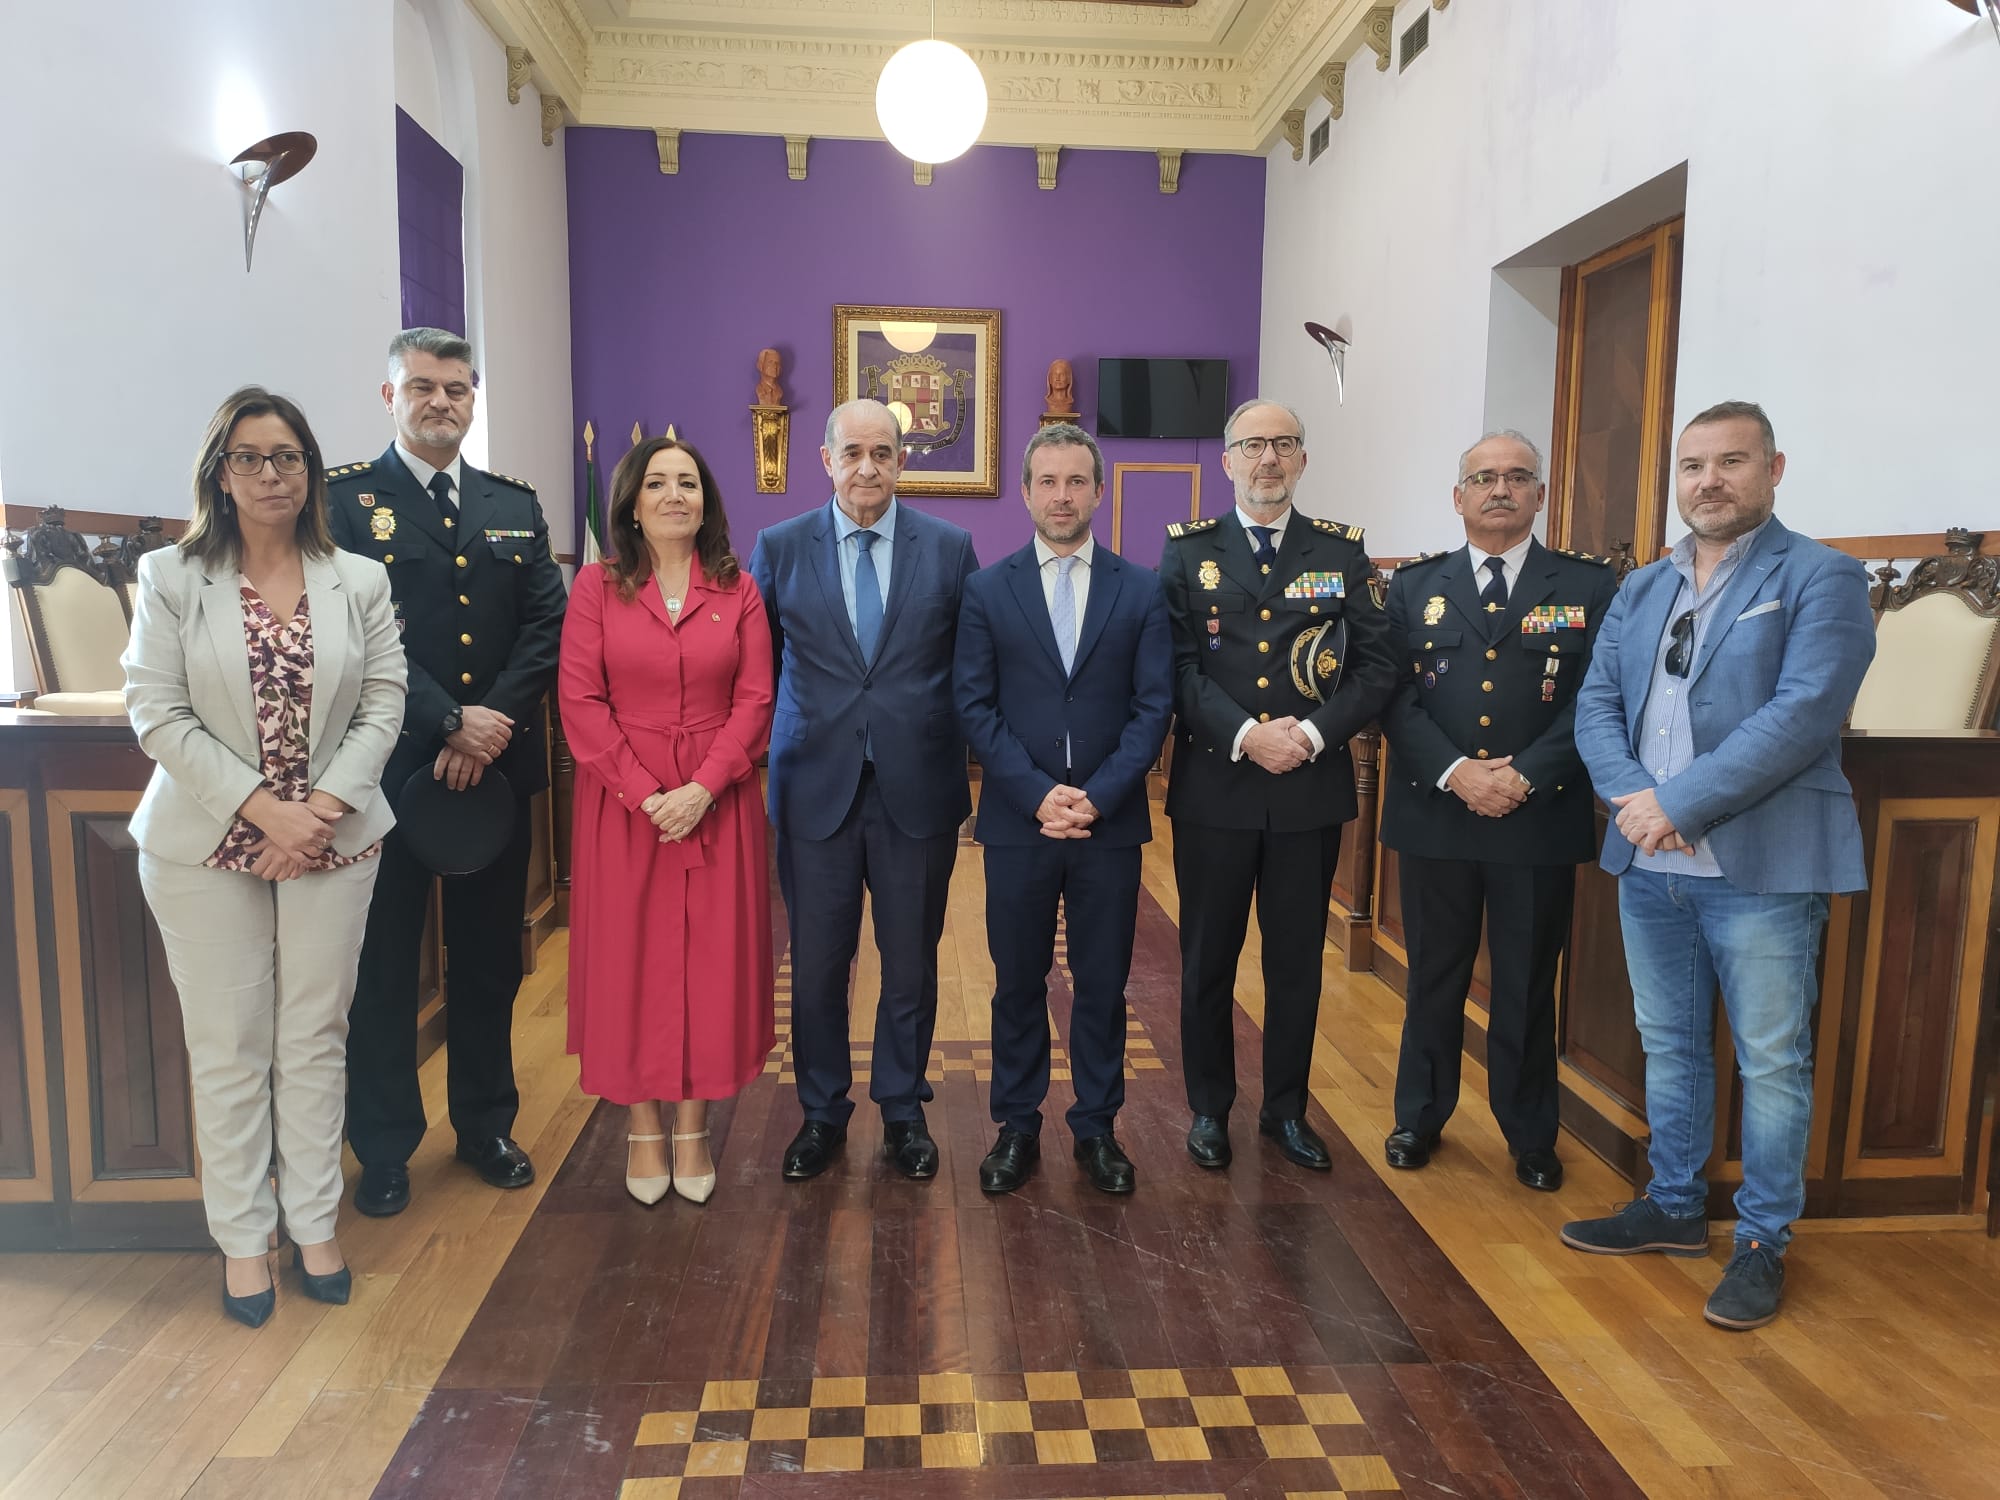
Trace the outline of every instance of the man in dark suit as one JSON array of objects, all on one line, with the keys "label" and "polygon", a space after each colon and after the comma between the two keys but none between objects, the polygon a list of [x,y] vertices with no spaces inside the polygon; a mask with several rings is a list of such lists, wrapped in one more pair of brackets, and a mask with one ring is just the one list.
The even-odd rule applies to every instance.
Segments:
[{"label": "man in dark suit", "polygon": [[[511,1009],[523,973],[519,937],[530,851],[530,796],[549,784],[540,704],[556,673],[565,591],[534,489],[523,481],[484,472],[463,461],[459,449],[472,418],[476,378],[467,341],[442,329],[417,328],[396,335],[382,392],[398,436],[380,458],[329,471],[329,521],[337,544],[386,565],[410,673],[404,727],[381,783],[392,799],[412,775],[430,775],[461,791],[496,769],[511,789],[511,833],[500,856],[483,870],[443,879],[443,933],[447,956],[448,1109],[460,1156],[495,1187],[522,1187],[533,1180],[532,1163],[510,1136],[518,1107],[511,1052]],[[384,842],[350,1017],[347,1131],[363,1170],[355,1206],[374,1217],[399,1213],[410,1198],[407,1160],[426,1131],[415,1053],[419,948],[433,876],[394,830]]]},{"label": "man in dark suit", "polygon": [[1022,492],[1037,534],[1031,545],[968,579],[958,633],[954,687],[960,719],[983,774],[976,836],[984,847],[988,942],[997,977],[992,1009],[991,1116],[1001,1128],[979,1172],[983,1191],[1009,1192],[1024,1184],[1039,1153],[1041,1110],[1051,1078],[1047,986],[1061,904],[1073,987],[1069,1044],[1075,1101],[1067,1115],[1076,1157],[1099,1190],[1131,1193],[1135,1174],[1113,1131],[1124,1094],[1125,990],[1134,944],[1143,845],[1151,839],[1145,779],[1163,741],[1172,707],[1172,645],[1158,576],[1096,546],[1089,526],[1103,494],[1103,458],[1093,439],[1071,424],[1042,427],[1023,454]]},{"label": "man in dark suit", "polygon": [[1264,987],[1264,1090],[1259,1127],[1293,1163],[1318,1171],[1331,1168],[1324,1144],[1303,1119],[1319,998],[1327,910],[1342,824],[1357,812],[1348,740],[1374,719],[1395,683],[1384,618],[1367,585],[1373,567],[1362,546],[1362,529],[1298,514],[1292,496],[1308,459],[1298,414],[1275,402],[1252,400],[1226,423],[1223,465],[1237,496],[1232,515],[1172,525],[1161,569],[1173,629],[1178,719],[1168,796],[1180,906],[1183,1068],[1193,1116],[1187,1150],[1204,1167],[1222,1168],[1232,1159],[1226,1120],[1235,1095],[1232,1013],[1236,972],[1254,894],[1258,907]]},{"label": "man in dark suit", "polygon": [[1410,665],[1382,718],[1391,751],[1380,837],[1398,853],[1401,902],[1408,949],[1407,1000],[1387,1161],[1403,1170],[1424,1167],[1458,1101],[1464,1015],[1484,918],[1491,968],[1487,1053],[1489,1099],[1523,1185],[1548,1192],[1560,1188],[1554,980],[1570,926],[1576,866],[1594,853],[1593,798],[1573,736],[1574,706],[1596,631],[1617,588],[1610,564],[1585,554],[1550,551],[1532,537],[1545,496],[1539,451],[1519,432],[1490,432],[1461,457],[1453,498],[1468,545],[1413,561],[1396,570],[1386,605],[1391,640]]},{"label": "man in dark suit", "polygon": [[834,488],[833,501],[762,531],[749,564],[769,612],[779,667],[768,777],[781,887],[790,923],[793,979],[792,1038],[804,1122],[784,1155],[783,1175],[797,1181],[823,1172],[843,1140],[852,1110],[848,1028],[848,972],[858,948],[864,888],[872,900],[874,934],[883,965],[869,1090],[885,1121],[885,1152],[898,1170],[915,1179],[934,1177],[939,1157],[922,1111],[933,1092],[925,1076],[937,1006],[937,959],[959,827],[970,811],[965,745],[950,696],[954,640],[963,582],[978,566],[967,532],[898,503],[894,491],[903,460],[900,430],[886,406],[862,399],[834,408],[821,456]]}]

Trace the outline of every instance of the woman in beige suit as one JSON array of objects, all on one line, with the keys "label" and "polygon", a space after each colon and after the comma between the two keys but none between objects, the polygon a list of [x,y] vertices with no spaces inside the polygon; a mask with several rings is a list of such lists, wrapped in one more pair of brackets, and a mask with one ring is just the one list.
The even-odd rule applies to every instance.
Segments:
[{"label": "woman in beige suit", "polygon": [[[229,1316],[259,1327],[276,1303],[266,1250],[282,1203],[306,1294],[344,1304],[352,1282],[333,1235],[340,1193],[346,1021],[381,839],[395,819],[378,783],[402,723],[406,670],[386,572],[380,563],[335,550],[327,524],[324,460],[301,411],[286,398],[249,386],[228,397],[211,421],[196,463],[192,520],[178,546],[144,558],[126,667],[126,702],[136,734],[157,767],[132,822],[143,891],[160,929],[182,1006],[209,1228],[225,1256],[223,1302]],[[275,1144],[278,1192],[269,1183]]]}]

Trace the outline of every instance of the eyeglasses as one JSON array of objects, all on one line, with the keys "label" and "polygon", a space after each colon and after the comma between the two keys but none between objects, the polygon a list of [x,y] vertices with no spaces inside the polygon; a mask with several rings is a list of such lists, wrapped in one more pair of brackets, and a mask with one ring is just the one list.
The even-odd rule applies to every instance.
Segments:
[{"label": "eyeglasses", "polygon": [[1690,670],[1692,651],[1692,641],[1697,614],[1691,608],[1676,619],[1671,630],[1672,644],[1665,658],[1665,670],[1671,675],[1686,679]]},{"label": "eyeglasses", "polygon": [[281,476],[295,476],[305,471],[308,464],[307,454],[298,450],[282,450],[266,455],[247,450],[225,452],[221,456],[231,473],[244,477],[254,477],[260,474],[267,462]]},{"label": "eyeglasses", "polygon": [[1301,451],[1303,446],[1302,438],[1290,435],[1273,437],[1252,436],[1239,439],[1228,445],[1237,449],[1247,458],[1253,460],[1260,459],[1268,448],[1280,459],[1289,459]]},{"label": "eyeglasses", "polygon": [[1463,477],[1460,482],[1461,487],[1476,492],[1488,492],[1503,482],[1511,490],[1532,489],[1541,483],[1539,476],[1525,469],[1516,469],[1503,472],[1488,470],[1477,471]]}]

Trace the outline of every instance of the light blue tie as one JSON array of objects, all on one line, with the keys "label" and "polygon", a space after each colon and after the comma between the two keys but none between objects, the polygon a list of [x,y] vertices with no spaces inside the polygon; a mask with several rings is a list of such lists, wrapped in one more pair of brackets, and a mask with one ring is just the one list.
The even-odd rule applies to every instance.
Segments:
[{"label": "light blue tie", "polygon": [[1078,559],[1074,554],[1056,559],[1058,569],[1052,607],[1052,626],[1065,674],[1072,670],[1076,648],[1076,608],[1072,571]]},{"label": "light blue tie", "polygon": [[883,618],[883,601],[876,570],[871,555],[871,547],[879,538],[879,533],[864,528],[854,534],[859,551],[855,567],[854,584],[856,637],[864,663],[873,664]]}]

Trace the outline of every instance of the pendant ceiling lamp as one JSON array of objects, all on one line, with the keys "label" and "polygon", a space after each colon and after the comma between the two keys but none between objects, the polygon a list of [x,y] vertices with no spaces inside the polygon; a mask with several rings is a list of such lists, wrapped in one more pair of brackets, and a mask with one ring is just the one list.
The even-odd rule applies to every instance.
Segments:
[{"label": "pendant ceiling lamp", "polygon": [[[876,89],[876,109],[881,129],[893,148],[918,163],[944,163],[961,155],[976,141],[986,119],[989,98],[983,77],[967,52],[934,36],[905,45],[885,64]],[[935,3],[931,13],[935,32]]]}]

